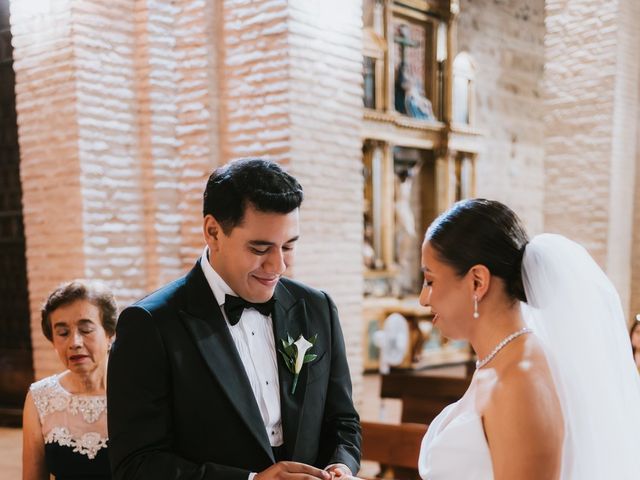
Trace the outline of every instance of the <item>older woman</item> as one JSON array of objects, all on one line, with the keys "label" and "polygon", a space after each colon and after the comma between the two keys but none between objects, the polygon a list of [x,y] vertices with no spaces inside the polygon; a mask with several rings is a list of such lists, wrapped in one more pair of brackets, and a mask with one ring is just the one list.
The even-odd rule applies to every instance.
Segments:
[{"label": "older woman", "polygon": [[32,384],[24,405],[23,426],[23,480],[48,479],[51,473],[58,479],[111,479],[107,450],[106,371],[108,354],[114,337],[117,314],[116,302],[112,294],[103,284],[94,281],[74,280],[60,286],[50,294],[41,311],[43,335],[51,342],[66,370]]}]

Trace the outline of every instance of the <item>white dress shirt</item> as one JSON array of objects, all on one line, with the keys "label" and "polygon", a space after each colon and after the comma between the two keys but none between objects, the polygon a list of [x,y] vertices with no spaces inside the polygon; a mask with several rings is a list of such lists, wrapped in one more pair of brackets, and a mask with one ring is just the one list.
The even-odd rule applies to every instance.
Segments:
[{"label": "white dress shirt", "polygon": [[237,296],[215,270],[211,266],[208,259],[208,247],[205,247],[200,263],[204,274],[222,312],[246,372],[264,423],[271,446],[279,446],[283,444],[283,438],[277,362],[277,357],[271,316],[265,316],[253,308],[244,310],[237,325],[230,325],[223,307],[226,294]]}]

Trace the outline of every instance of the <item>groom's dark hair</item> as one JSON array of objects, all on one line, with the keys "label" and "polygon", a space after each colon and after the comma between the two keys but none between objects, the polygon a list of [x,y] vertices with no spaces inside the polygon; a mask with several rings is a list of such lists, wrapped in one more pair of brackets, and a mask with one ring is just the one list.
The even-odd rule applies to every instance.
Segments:
[{"label": "groom's dark hair", "polygon": [[231,162],[214,170],[209,178],[204,192],[203,211],[203,216],[212,215],[221,226],[226,236],[232,229],[242,223],[246,209],[250,203],[259,212],[288,214],[301,205],[303,198],[303,189],[296,179],[283,170],[277,163],[259,158],[243,158]]},{"label": "groom's dark hair", "polygon": [[426,233],[425,238],[437,253],[440,260],[452,266],[460,276],[465,275],[472,266],[480,264],[486,266],[491,274],[503,279],[508,294],[511,298],[527,302],[522,279],[521,266],[525,247],[529,240],[526,232],[519,218],[509,207],[497,201],[477,198],[458,202],[449,210],[440,215],[430,226]]}]

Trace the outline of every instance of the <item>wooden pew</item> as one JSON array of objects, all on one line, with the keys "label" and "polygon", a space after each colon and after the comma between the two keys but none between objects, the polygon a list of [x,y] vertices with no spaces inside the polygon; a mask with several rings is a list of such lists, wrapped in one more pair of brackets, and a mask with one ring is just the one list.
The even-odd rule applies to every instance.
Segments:
[{"label": "wooden pew", "polygon": [[402,400],[402,408],[401,423],[419,423],[428,424],[448,405],[460,399],[470,384],[471,377],[453,377],[431,376],[421,372],[413,372],[394,372],[382,376],[381,387],[381,398],[398,398]]},{"label": "wooden pew", "polygon": [[388,479],[407,480],[419,480],[418,461],[421,443],[427,429],[427,425],[414,423],[388,424],[369,422],[361,422],[362,430],[362,459],[380,463],[381,469],[379,477]]}]

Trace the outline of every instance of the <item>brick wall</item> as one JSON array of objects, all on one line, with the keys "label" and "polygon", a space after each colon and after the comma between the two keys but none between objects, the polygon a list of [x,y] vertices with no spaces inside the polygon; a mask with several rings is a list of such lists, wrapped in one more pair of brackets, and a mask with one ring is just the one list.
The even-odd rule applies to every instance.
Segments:
[{"label": "brick wall", "polygon": [[215,82],[216,43],[210,40],[214,3],[196,0],[145,2],[83,0],[72,3],[54,1],[49,11],[36,15],[13,4],[12,29],[14,33],[21,151],[21,174],[23,184],[28,273],[32,315],[32,331],[36,376],[40,378],[61,369],[57,358],[40,333],[38,311],[41,303],[56,284],[74,277],[100,278],[112,286],[122,307],[181,274],[193,263],[202,248],[201,223],[201,197],[205,179],[211,168],[217,148],[216,108],[211,107]]},{"label": "brick wall", "polygon": [[301,215],[301,237],[295,274],[297,278],[327,291],[338,305],[356,397],[360,398],[363,363],[362,340],[363,336],[362,305],[363,282],[361,257],[363,197],[361,134],[362,116],[362,14],[360,1],[328,0],[321,2],[291,0],[290,5],[289,34],[290,58],[289,116],[291,124],[291,169],[304,186],[306,196]]},{"label": "brick wall", "polygon": [[287,1],[262,0],[251,2],[224,0],[222,10],[221,42],[222,48],[219,74],[221,107],[220,114],[221,163],[238,157],[261,156],[285,163],[290,162],[289,76],[288,29],[288,10]]},{"label": "brick wall", "polygon": [[[545,82],[547,113],[545,144],[547,151],[547,192],[545,206],[545,218],[548,230],[567,233],[565,225],[570,226],[573,238],[586,246],[602,266],[606,260],[609,204],[611,141],[616,54],[615,56],[615,1],[548,1],[546,49],[548,53]],[[597,18],[598,28],[593,28]]]},{"label": "brick wall", "polygon": [[[636,164],[635,177],[634,201],[632,245],[631,272],[631,287],[629,321],[633,323],[636,314],[640,314],[640,148],[638,148],[634,156]],[[640,108],[637,113],[636,124],[636,139],[640,134]]]},{"label": "brick wall", "polygon": [[[70,26],[71,12],[68,2],[52,0],[45,11],[37,12],[24,3],[11,3],[11,14],[16,80],[16,103],[21,159],[20,171],[23,195],[23,209],[26,243],[27,271],[31,316],[32,343],[34,354],[34,368],[40,377],[60,368],[52,346],[41,333],[39,313],[40,307],[49,292],[59,283],[70,278],[84,276],[85,260],[82,250],[83,238],[81,167],[77,147],[79,139],[76,111],[77,93],[75,87],[76,72]],[[69,252],[78,250],[80,255],[69,256]]]},{"label": "brick wall", "polygon": [[219,89],[220,72],[218,67],[221,23],[221,2],[202,0],[182,0],[174,3],[182,10],[173,27],[176,35],[175,49],[179,60],[180,81],[177,86],[177,123],[176,128],[177,154],[179,161],[177,176],[179,180],[179,201],[177,207],[181,228],[180,233],[181,239],[179,256],[184,270],[190,269],[204,246],[202,230],[202,195],[206,181],[213,168],[221,162],[220,148]]},{"label": "brick wall", "polygon": [[549,0],[547,4],[547,18],[545,95],[546,125],[545,144],[547,152],[546,163],[545,229],[565,234],[582,243],[606,271],[620,292],[625,310],[629,309],[630,247],[636,143],[635,139],[638,103],[638,4],[632,0]]},{"label": "brick wall", "polygon": [[492,0],[461,0],[458,29],[458,51],[468,51],[472,56],[477,68],[476,89],[476,124],[484,133],[485,149],[479,154],[477,162],[477,195],[502,201],[515,210],[526,224],[530,234],[538,233],[543,229],[544,173],[544,135],[542,87],[544,60],[544,0],[513,0],[505,3]]},{"label": "brick wall", "polygon": [[296,278],[329,292],[339,308],[356,395],[360,389],[362,365],[362,330],[361,326],[362,272],[360,257],[362,206],[361,150],[360,128],[362,119],[361,34],[361,7],[358,1],[324,2],[286,1],[255,1],[250,3],[225,0],[222,14],[223,48],[220,74],[221,96],[221,132],[222,156],[225,161],[240,156],[260,155],[276,160],[288,167],[305,188],[305,199],[301,213],[301,235],[295,264],[289,273]]},{"label": "brick wall", "polygon": [[[634,178],[635,182],[633,190],[633,200],[632,231],[631,237],[632,243],[631,260],[629,263],[631,271],[630,276],[631,280],[630,284],[629,321],[635,321],[635,315],[640,313],[640,150],[637,139],[640,137],[640,103],[636,98],[636,103],[639,107],[635,112],[635,132],[630,127],[628,130],[630,134],[635,134],[636,144],[635,154],[634,152],[629,157],[635,161],[635,175],[629,175],[630,178]],[[640,14],[636,9],[624,24],[629,25],[634,25],[634,17],[636,27],[640,21]],[[638,54],[635,48],[635,57],[633,48],[627,51],[630,61],[637,60]],[[637,7],[637,3],[630,2],[635,7]],[[636,47],[640,41],[636,39]]]},{"label": "brick wall", "polygon": [[131,20],[135,15],[134,3],[125,1],[103,2],[96,0],[86,0],[73,3],[71,19],[74,63],[76,67],[77,121],[79,134],[78,151],[81,166],[80,179],[83,201],[83,242],[69,254],[85,255],[85,277],[101,279],[112,287],[121,306],[127,305],[146,291],[147,265],[144,246],[145,232],[144,192],[141,188],[141,159],[145,153],[143,141],[139,141],[143,127],[138,125],[138,117],[136,57],[137,39],[139,33]]},{"label": "brick wall", "polygon": [[[608,253],[606,263],[606,272],[615,284],[620,294],[626,312],[630,308],[632,291],[631,279],[634,201],[636,184],[635,175],[637,160],[638,145],[637,136],[639,107],[640,63],[640,55],[638,49],[640,43],[640,3],[635,0],[619,0],[617,13],[616,68],[616,79],[614,95],[614,106],[611,163],[611,192],[609,203]],[[640,291],[636,290],[636,297]],[[635,202],[636,208],[640,206]]]},{"label": "brick wall", "polygon": [[[361,3],[355,0],[306,1],[302,0],[154,0],[129,1],[51,0],[46,12],[26,11],[18,1],[12,5],[17,101],[35,367],[38,378],[61,368],[39,329],[38,307],[56,283],[82,275],[108,280],[123,306],[189,269],[201,249],[201,194],[211,168],[238,156],[259,155],[279,161],[301,180],[307,194],[301,215],[302,236],[293,276],[329,292],[339,306],[356,393],[360,395],[362,362],[362,310],[361,41]],[[548,0],[546,9],[548,36],[545,42],[545,1],[462,0],[457,49],[469,51],[477,65],[477,126],[485,132],[485,148],[478,157],[477,194],[505,201],[523,217],[532,235],[546,229],[565,232],[584,243],[609,271],[628,304],[640,311],[640,235],[636,227],[632,262],[632,214],[640,221],[640,193],[632,203],[637,153],[638,35],[639,5],[633,0]],[[542,85],[545,53],[549,62]]]},{"label": "brick wall", "polygon": [[[103,279],[113,287],[122,307],[179,275],[192,265],[202,249],[201,198],[206,178],[213,167],[238,156],[262,155],[285,163],[305,186],[307,195],[302,216],[303,235],[297,265],[290,274],[329,291],[339,306],[357,392],[361,369],[361,267],[360,263],[361,217],[360,133],[361,111],[361,13],[359,1],[346,2],[335,15],[337,3],[266,1],[257,2],[189,0],[140,2],[84,0],[58,6],[57,16],[41,16],[34,20],[18,11],[12,20],[16,36],[16,65],[19,93],[18,104],[21,140],[29,273],[37,378],[61,368],[36,326],[39,305],[56,283],[79,276]],[[36,52],[30,45],[49,31],[63,47],[53,52],[45,41]],[[60,79],[60,86],[53,92],[50,78]]]}]

